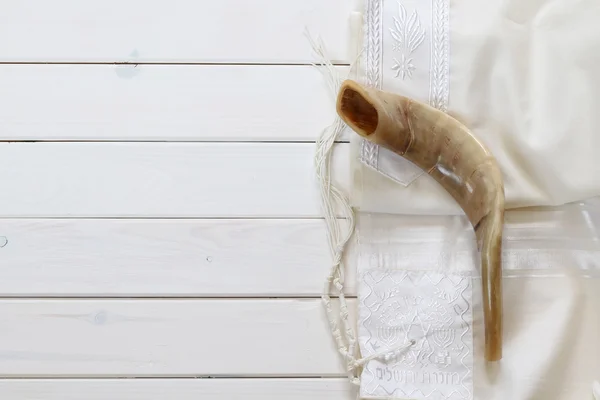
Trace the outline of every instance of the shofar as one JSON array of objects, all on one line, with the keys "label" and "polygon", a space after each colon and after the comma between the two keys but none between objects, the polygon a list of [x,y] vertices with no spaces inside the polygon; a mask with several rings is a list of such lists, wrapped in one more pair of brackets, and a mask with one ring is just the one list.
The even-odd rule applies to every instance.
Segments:
[{"label": "shofar", "polygon": [[341,86],[337,100],[337,112],[346,124],[365,139],[390,150],[412,162],[432,176],[457,202],[465,213],[474,229],[481,258],[481,265],[485,334],[485,360],[496,361],[502,359],[502,263],[501,258],[504,215],[504,186],[501,172],[493,155],[465,126],[447,114],[423,103],[392,93],[363,86],[351,80],[346,80]]}]

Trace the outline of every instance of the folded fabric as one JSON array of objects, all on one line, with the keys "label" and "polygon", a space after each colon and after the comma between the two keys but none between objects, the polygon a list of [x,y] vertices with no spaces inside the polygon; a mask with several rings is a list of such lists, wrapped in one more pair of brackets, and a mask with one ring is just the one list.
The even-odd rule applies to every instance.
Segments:
[{"label": "folded fabric", "polygon": [[350,199],[357,216],[358,345],[365,364],[360,377],[360,399],[493,400],[567,400],[599,397],[600,365],[600,166],[595,154],[600,145],[600,76],[596,72],[600,54],[600,2],[593,0],[364,0],[363,53],[357,78],[363,84],[408,96],[436,107],[461,121],[489,148],[499,162],[504,178],[507,210],[503,244],[503,358],[497,363],[486,363],[483,355],[484,341],[480,262],[473,230],[455,201],[431,177],[398,155],[363,140],[350,130],[352,181]]},{"label": "folded fabric", "polygon": [[[364,29],[364,55],[361,66],[361,80],[365,84],[405,95],[430,104],[450,114],[465,124],[492,152],[499,161],[504,176],[507,208],[544,205],[559,205],[600,195],[600,167],[596,153],[600,145],[600,76],[597,72],[600,59],[600,3],[596,0],[460,0],[451,2],[447,0],[365,0]],[[362,211],[413,214],[462,214],[454,202],[429,176],[401,157],[352,135],[354,184],[351,203]]]},{"label": "folded fabric", "polygon": [[358,258],[359,303],[358,336],[361,353],[367,357],[412,341],[414,345],[407,350],[391,357],[370,361],[363,370],[360,397],[366,399],[536,400],[540,399],[567,400],[592,398],[592,385],[600,374],[600,238],[600,201],[554,208],[507,212],[503,258],[504,347],[502,361],[487,365],[483,356],[484,337],[479,260],[472,228],[464,216],[410,216],[360,213]]}]

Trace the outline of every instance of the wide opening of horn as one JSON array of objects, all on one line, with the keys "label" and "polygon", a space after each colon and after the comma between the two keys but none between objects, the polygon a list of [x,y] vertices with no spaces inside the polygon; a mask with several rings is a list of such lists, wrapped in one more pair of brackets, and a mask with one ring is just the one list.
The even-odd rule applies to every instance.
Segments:
[{"label": "wide opening of horn", "polygon": [[349,125],[353,125],[353,129],[365,136],[371,135],[377,129],[378,123],[378,114],[375,108],[363,95],[360,91],[350,86],[347,86],[343,88],[340,98],[339,110]]}]

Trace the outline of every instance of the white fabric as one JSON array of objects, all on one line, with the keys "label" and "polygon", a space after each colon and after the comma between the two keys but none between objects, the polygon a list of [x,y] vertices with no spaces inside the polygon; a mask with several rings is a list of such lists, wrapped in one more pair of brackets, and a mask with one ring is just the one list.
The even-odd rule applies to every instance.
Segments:
[{"label": "white fabric", "polygon": [[[372,344],[383,345],[381,335],[394,345],[390,332],[396,332],[399,340],[407,337],[421,343],[428,338],[430,346],[412,348],[402,356],[385,363],[378,361],[367,364],[361,386],[361,398],[396,399],[555,400],[591,399],[594,382],[600,375],[600,201],[591,201],[585,204],[574,204],[555,208],[508,212],[504,237],[504,336],[503,359],[495,365],[486,365],[483,356],[483,323],[479,261],[472,229],[464,216],[408,216],[360,213],[358,257],[359,285],[359,345],[363,355],[373,351]],[[457,297],[452,285],[437,285],[438,280],[454,280],[456,288],[462,288],[462,276],[469,280],[473,294],[462,297],[456,308],[447,306]],[[418,279],[418,292],[399,277],[406,275],[430,274],[438,277],[429,282]],[[465,301],[471,307],[464,319],[470,328],[460,343],[455,340],[458,335],[466,332],[456,314],[465,310]],[[440,328],[439,320],[446,320],[444,333],[436,338],[434,332]],[[432,307],[418,307],[417,304],[435,304],[439,314],[432,317]],[[469,357],[463,357],[469,347],[473,351]],[[418,318],[406,319],[411,312]],[[396,283],[389,281],[391,274]],[[452,338],[451,344],[444,339]]]},{"label": "white fabric", "polygon": [[473,363],[472,280],[469,275],[440,273],[435,271],[393,270],[374,268],[365,270],[361,277],[360,307],[359,332],[362,348],[366,354],[388,350],[401,343],[411,342],[412,345],[392,357],[367,363],[362,375],[361,396],[365,398],[385,398],[392,395],[399,398],[413,398],[417,396],[425,398],[462,399],[472,400],[473,396]]},{"label": "white fabric", "polygon": [[[491,150],[499,161],[505,177],[507,208],[536,205],[556,205],[600,195],[600,164],[597,160],[597,152],[600,147],[600,73],[600,3],[596,0],[398,0],[365,0],[365,41],[364,82],[427,102],[446,111],[467,125]],[[454,201],[429,177],[396,155],[380,149],[371,166],[366,162],[361,140],[353,133],[355,182],[351,202],[363,211],[416,214],[461,214]]]},{"label": "white fabric", "polygon": [[[362,82],[416,98],[453,115],[467,125],[495,153],[505,176],[507,207],[562,205],[553,209],[545,208],[507,211],[503,261],[504,340],[502,361],[487,365],[483,356],[484,336],[479,265],[473,231],[453,199],[428,176],[402,158],[351,135],[353,179],[350,198],[358,213],[358,342],[363,370],[359,381],[361,397],[372,399],[519,400],[600,398],[600,236],[600,201],[595,199],[584,203],[566,204],[600,195],[600,163],[595,162],[600,136],[594,132],[600,125],[597,64],[600,59],[600,3],[595,0],[365,0]],[[440,313],[436,318],[432,306]]]}]

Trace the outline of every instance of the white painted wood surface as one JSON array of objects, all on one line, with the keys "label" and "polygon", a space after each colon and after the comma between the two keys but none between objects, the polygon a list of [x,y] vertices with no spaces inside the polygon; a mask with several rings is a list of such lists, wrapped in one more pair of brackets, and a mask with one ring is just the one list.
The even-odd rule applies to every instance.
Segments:
[{"label": "white painted wood surface", "polygon": [[145,379],[141,380],[127,379],[42,379],[20,380],[6,379],[0,380],[0,398],[6,399],[49,400],[177,400],[246,400],[251,399],[276,400],[356,400],[356,389],[348,384],[345,379],[337,378],[325,379],[313,378],[279,379],[233,379]]},{"label": "white painted wood surface", "polygon": [[[320,217],[320,202],[313,165],[314,144],[302,143],[70,143],[0,143],[0,170],[11,178],[4,181],[0,193],[0,217],[286,217]],[[334,181],[347,188],[349,184],[349,143],[338,143],[333,157]]]},{"label": "white painted wood surface", "polygon": [[[100,140],[189,141],[314,141],[323,129],[332,122],[335,114],[332,98],[319,71],[312,66],[210,65],[28,65],[0,64],[0,93],[10,93],[9,97],[0,98],[0,140]],[[348,67],[337,67],[341,74],[346,73]]]},{"label": "white painted wood surface", "polygon": [[[356,399],[354,387],[347,381],[318,297],[330,263],[313,170],[314,139],[334,116],[334,104],[320,73],[307,64],[316,60],[304,35],[305,28],[324,39],[334,64],[350,62],[349,12],[360,3],[341,0],[262,0],[248,1],[138,0],[87,2],[72,0],[6,0],[0,14],[0,171],[4,175],[0,187],[0,314],[0,398],[14,400],[116,400],[209,399]],[[337,144],[334,159],[335,180],[347,189],[349,182],[349,144]],[[348,293],[354,295],[352,264],[348,265]]]},{"label": "white painted wood surface", "polygon": [[[2,277],[0,281],[0,296],[68,297],[72,296],[103,297],[163,297],[167,296],[216,297],[269,297],[320,296],[330,260],[326,237],[325,222],[319,219],[32,219],[1,219],[0,224],[0,254]],[[352,257],[348,257],[346,293],[355,295],[354,278],[355,267]]]},{"label": "white painted wood surface", "polygon": [[[113,377],[136,376],[242,376],[305,377],[317,376],[344,377],[345,373],[335,345],[329,334],[326,317],[320,299],[302,299],[194,300],[184,299],[96,300],[25,299],[21,300],[0,300],[0,313],[4,329],[0,330],[0,377],[92,376]],[[349,300],[350,308],[354,309],[354,300]]]},{"label": "white painted wood surface", "polygon": [[328,45],[333,62],[346,62],[348,58],[348,17],[353,3],[345,0],[255,0],[251,1],[227,0],[196,1],[192,0],[108,0],[89,2],[74,0],[11,0],[3,2],[0,18],[0,37],[6,38],[0,44],[0,61],[67,62],[148,62],[243,63],[307,63],[314,59],[304,36],[305,27],[321,35]]}]

